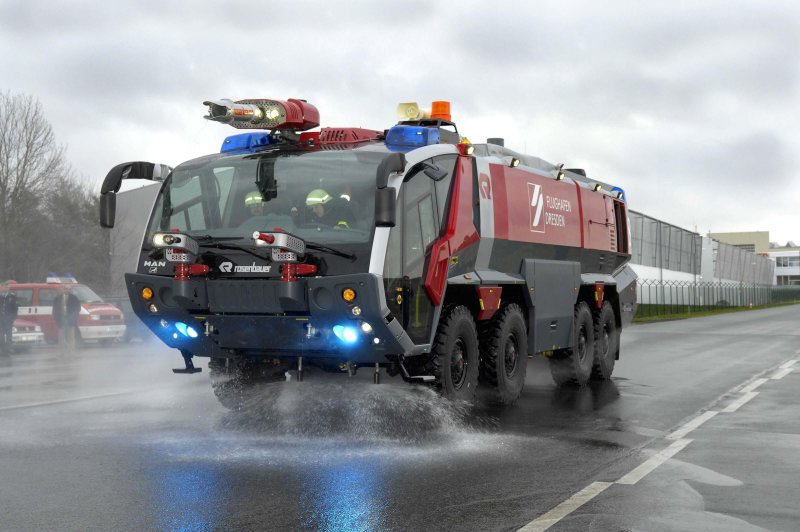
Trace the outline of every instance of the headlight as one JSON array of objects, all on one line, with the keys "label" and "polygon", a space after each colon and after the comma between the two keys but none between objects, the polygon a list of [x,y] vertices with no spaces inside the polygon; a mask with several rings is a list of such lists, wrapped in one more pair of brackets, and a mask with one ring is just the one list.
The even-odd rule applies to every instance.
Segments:
[{"label": "headlight", "polygon": [[97,321],[101,319],[100,315],[90,315],[90,320],[95,321]]}]

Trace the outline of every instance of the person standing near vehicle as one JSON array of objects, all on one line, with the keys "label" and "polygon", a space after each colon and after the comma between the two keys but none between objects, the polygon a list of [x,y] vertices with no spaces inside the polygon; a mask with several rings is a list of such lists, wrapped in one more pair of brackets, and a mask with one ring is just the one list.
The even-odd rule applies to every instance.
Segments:
[{"label": "person standing near vehicle", "polygon": [[75,350],[75,332],[77,325],[78,318],[81,308],[80,302],[67,285],[62,285],[61,292],[53,301],[53,316],[59,331],[59,344],[62,355],[73,354]]},{"label": "person standing near vehicle", "polygon": [[12,333],[13,325],[18,313],[18,306],[15,293],[9,290],[7,284],[0,284],[0,354],[10,354],[12,347]]}]

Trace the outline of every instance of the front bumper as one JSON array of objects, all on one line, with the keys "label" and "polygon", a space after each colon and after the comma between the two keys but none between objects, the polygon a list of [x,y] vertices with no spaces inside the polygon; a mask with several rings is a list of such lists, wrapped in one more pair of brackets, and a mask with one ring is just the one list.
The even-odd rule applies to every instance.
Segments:
[{"label": "front bumper", "polygon": [[[171,278],[140,274],[125,274],[133,309],[144,323],[169,346],[200,356],[228,357],[233,356],[309,357],[363,363],[386,363],[388,355],[411,354],[414,344],[386,306],[382,277],[370,274],[356,274],[341,276],[302,278],[293,284],[274,279],[231,280],[194,279],[190,281],[176,281]],[[348,327],[355,335],[345,342],[334,331],[335,326]],[[356,299],[349,304],[340,297],[346,287],[356,291]],[[140,294],[145,285],[153,290],[154,298],[146,303]],[[193,332],[191,338],[175,327],[176,322],[188,324]]]},{"label": "front bumper", "polygon": [[32,346],[41,344],[44,340],[44,335],[40,332],[25,332],[21,333],[12,333],[12,344],[15,346]]},{"label": "front bumper", "polygon": [[124,337],[126,329],[126,325],[97,325],[95,326],[79,326],[80,335],[82,340],[95,340],[118,339]]}]

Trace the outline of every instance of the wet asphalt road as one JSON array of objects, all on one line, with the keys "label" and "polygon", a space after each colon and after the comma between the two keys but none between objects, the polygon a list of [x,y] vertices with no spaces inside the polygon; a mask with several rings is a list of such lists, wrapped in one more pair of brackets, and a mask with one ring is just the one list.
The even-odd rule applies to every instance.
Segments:
[{"label": "wet asphalt road", "polygon": [[530,359],[525,392],[513,409],[465,409],[391,378],[375,387],[364,369],[353,381],[340,376],[278,386],[252,399],[243,412],[229,412],[216,404],[206,371],[194,376],[173,375],[169,369],[180,364],[179,356],[153,343],[88,348],[65,360],[51,347],[0,357],[0,530],[515,530],[526,525],[533,530],[671,530],[800,530],[800,361],[800,305],[691,320],[634,326],[623,333],[622,355],[612,381],[582,389],[556,389],[544,359]]}]

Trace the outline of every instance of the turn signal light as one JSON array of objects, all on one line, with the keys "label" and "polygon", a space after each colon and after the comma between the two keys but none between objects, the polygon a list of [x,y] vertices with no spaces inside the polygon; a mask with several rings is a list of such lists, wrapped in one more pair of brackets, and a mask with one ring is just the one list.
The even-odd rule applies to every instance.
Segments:
[{"label": "turn signal light", "polygon": [[153,297],[153,290],[149,287],[144,287],[141,291],[141,295],[144,300],[148,301],[152,299]]},{"label": "turn signal light", "polygon": [[356,297],[356,293],[353,289],[349,288],[347,288],[342,291],[342,297],[347,303],[354,301]]}]

